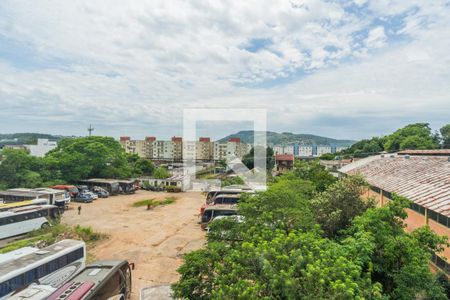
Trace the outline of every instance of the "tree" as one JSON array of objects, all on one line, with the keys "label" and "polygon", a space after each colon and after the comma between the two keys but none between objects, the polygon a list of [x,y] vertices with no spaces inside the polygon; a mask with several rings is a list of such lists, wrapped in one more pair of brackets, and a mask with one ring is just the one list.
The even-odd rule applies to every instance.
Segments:
[{"label": "tree", "polygon": [[148,159],[145,159],[140,157],[136,154],[128,154],[127,158],[128,162],[131,166],[133,171],[133,176],[139,176],[144,175],[148,176],[152,175],[155,170],[155,167],[152,161]]},{"label": "tree", "polygon": [[293,178],[299,178],[299,179],[311,181],[319,192],[324,191],[328,186],[336,181],[336,177],[326,170],[326,168],[317,160],[307,162],[309,161],[296,160],[294,163],[294,168],[293,172],[284,175]]},{"label": "tree", "polygon": [[374,206],[374,202],[361,197],[363,190],[367,185],[363,178],[355,176],[351,176],[342,179],[329,186],[325,191],[318,194],[315,198],[311,200],[311,207],[315,214],[316,221],[320,224],[327,237],[333,238],[342,230],[346,229],[350,225],[352,220],[357,216],[362,214],[369,208]]},{"label": "tree", "polygon": [[154,178],[163,179],[170,177],[170,173],[168,172],[166,168],[162,167],[158,167],[153,173],[153,176]]},{"label": "tree", "polygon": [[439,147],[437,136],[433,135],[430,127],[428,123],[414,123],[416,124],[411,124],[399,129],[392,134],[386,137],[386,141],[384,144],[384,149],[387,151],[395,151],[407,149],[435,149]]},{"label": "tree", "polygon": [[91,137],[75,138],[69,138],[61,140],[58,144],[58,147],[48,153],[45,158],[46,162],[59,170],[61,178],[66,181],[73,182],[80,179],[93,177],[110,178],[126,178],[132,175],[132,168],[128,162],[125,152],[119,143],[112,138],[108,137],[92,136]]},{"label": "tree", "polygon": [[43,182],[43,178],[39,173],[43,168],[43,164],[41,159],[32,156],[23,150],[17,150],[7,149],[2,152],[3,159],[0,164],[0,184],[6,188],[27,187],[33,188],[40,186]]},{"label": "tree", "polygon": [[405,232],[403,221],[407,216],[405,210],[411,204],[407,199],[394,195],[392,200],[385,207],[368,209],[363,215],[356,217],[351,228],[347,232],[352,236],[343,243],[354,244],[363,239],[369,238],[370,250],[364,257],[365,261],[365,266],[371,270],[372,281],[376,281],[382,284],[384,294],[393,299],[416,299],[420,294],[423,299],[446,299],[442,288],[429,268],[429,261],[432,251],[441,251],[446,242],[447,237],[440,237],[433,233],[428,227],[424,227],[410,233]]},{"label": "tree", "polygon": [[442,145],[444,149],[450,149],[450,124],[448,124],[444,126],[440,129],[440,131],[442,138]]},{"label": "tree", "polygon": [[224,179],[221,180],[221,186],[223,187],[233,185],[241,185],[245,184],[244,180],[240,177],[239,176],[236,176],[232,177],[228,177]]},{"label": "tree", "polygon": [[335,154],[331,153],[327,153],[320,156],[321,161],[322,160],[334,160],[335,158]]},{"label": "tree", "polygon": [[[243,216],[243,223],[230,220],[219,220],[212,223],[207,245],[202,249],[186,254],[184,263],[179,269],[180,279],[173,287],[175,297],[185,299],[445,299],[442,280],[438,282],[428,266],[431,251],[440,252],[445,242],[445,238],[437,236],[426,227],[408,233],[403,230],[403,220],[406,216],[405,209],[411,203],[405,199],[394,196],[387,206],[380,208],[370,207],[359,198],[364,184],[359,177],[349,177],[328,186],[325,192],[318,194],[314,183],[291,174],[282,176],[265,191],[252,196],[243,195],[238,205],[238,213]],[[340,228],[340,235],[331,239],[323,235],[322,227],[326,223],[322,217],[327,214],[339,216],[332,223],[333,232]]]},{"label": "tree", "polygon": [[[274,153],[272,148],[268,147],[266,149],[266,156],[265,158],[261,158],[257,157],[257,159],[265,159],[266,163],[266,168],[269,172],[270,171],[274,168],[275,164]],[[249,169],[253,169],[255,165],[255,160],[254,162],[255,156],[255,150],[256,149],[252,148],[249,153],[248,153],[243,157],[242,161],[245,166]],[[257,152],[262,149],[263,150],[265,149],[258,146],[256,146],[261,148],[256,150],[258,151]]]}]

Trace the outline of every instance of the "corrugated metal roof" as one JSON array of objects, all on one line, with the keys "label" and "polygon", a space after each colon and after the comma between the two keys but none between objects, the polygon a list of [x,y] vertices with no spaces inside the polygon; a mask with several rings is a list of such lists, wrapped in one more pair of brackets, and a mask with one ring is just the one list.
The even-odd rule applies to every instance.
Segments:
[{"label": "corrugated metal roof", "polygon": [[385,156],[373,156],[348,165],[340,169],[341,172],[348,174],[359,174],[365,177],[370,184],[386,191],[396,193],[409,199],[422,206],[446,216],[450,218],[450,163],[447,157],[429,156],[412,156],[408,157],[393,155]]}]

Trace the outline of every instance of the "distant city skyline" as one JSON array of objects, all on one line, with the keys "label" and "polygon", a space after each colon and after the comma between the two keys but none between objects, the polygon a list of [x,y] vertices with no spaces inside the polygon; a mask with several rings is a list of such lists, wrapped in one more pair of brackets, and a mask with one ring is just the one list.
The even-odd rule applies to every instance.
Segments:
[{"label": "distant city skyline", "polygon": [[[436,130],[450,121],[450,7],[447,1],[370,1],[362,0],[330,1],[309,0],[277,1],[215,1],[198,3],[190,1],[158,1],[131,3],[120,1],[21,1],[3,0],[0,6],[0,133],[37,132],[66,135],[86,135],[90,123],[96,129],[92,134],[113,136],[130,135],[137,138],[153,135],[163,138],[182,134],[182,108],[263,108],[268,110],[268,130],[279,132],[307,133],[340,139],[359,139],[388,134],[409,123],[428,122]],[[216,138],[236,131],[250,128],[212,126],[210,136]]]}]

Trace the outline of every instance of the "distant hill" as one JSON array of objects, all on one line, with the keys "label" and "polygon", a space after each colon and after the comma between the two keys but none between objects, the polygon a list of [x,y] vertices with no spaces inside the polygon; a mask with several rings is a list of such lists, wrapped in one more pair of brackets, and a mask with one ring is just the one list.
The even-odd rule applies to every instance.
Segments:
[{"label": "distant hill", "polygon": [[54,141],[58,141],[65,137],[64,136],[56,135],[45,134],[35,133],[14,133],[12,134],[0,134],[0,145],[9,144],[36,144],[38,138],[44,139],[48,139]]},{"label": "distant hill", "polygon": [[[278,145],[285,145],[295,143],[310,145],[325,145],[346,146],[350,146],[356,141],[350,140],[341,140],[309,134],[296,134],[288,132],[279,133],[275,132],[267,131],[267,143],[269,146]],[[229,135],[219,140],[220,141],[226,141],[232,138],[240,138],[244,142],[252,144],[254,136],[254,131],[249,130],[247,131],[240,131],[234,134]],[[266,132],[256,132],[256,134],[263,134]]]}]

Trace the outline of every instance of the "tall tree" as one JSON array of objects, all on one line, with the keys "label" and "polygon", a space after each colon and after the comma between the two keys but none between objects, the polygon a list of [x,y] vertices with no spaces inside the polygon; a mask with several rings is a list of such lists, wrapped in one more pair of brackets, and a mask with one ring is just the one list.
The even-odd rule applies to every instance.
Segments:
[{"label": "tall tree", "polygon": [[54,164],[59,169],[62,179],[70,182],[89,177],[118,178],[129,177],[132,173],[132,168],[128,163],[126,154],[120,144],[112,138],[108,137],[93,136],[89,137],[64,139],[58,143],[58,147],[47,154],[45,160],[50,164]]},{"label": "tall tree", "polygon": [[450,124],[448,124],[444,126],[440,129],[440,131],[442,138],[442,145],[444,149],[450,149]]},{"label": "tall tree", "polygon": [[433,134],[431,129],[428,123],[414,123],[416,124],[411,124],[399,129],[392,134],[386,137],[386,141],[384,147],[386,151],[394,151],[408,149],[436,149],[439,145],[437,136]]}]

